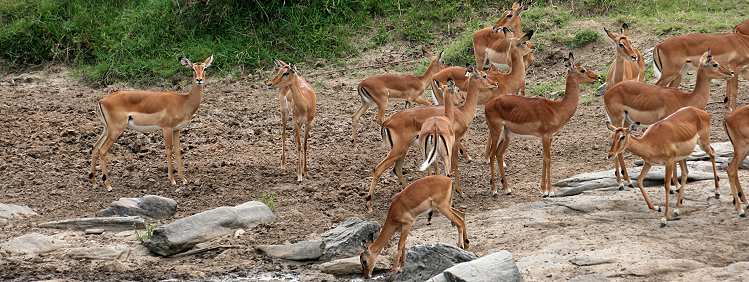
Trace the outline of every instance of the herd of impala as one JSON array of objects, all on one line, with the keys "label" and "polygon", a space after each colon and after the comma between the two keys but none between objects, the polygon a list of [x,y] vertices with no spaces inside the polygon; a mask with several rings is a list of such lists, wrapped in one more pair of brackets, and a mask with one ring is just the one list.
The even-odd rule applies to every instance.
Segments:
[{"label": "herd of impala", "polygon": [[[527,7],[516,3],[495,24],[473,33],[475,65],[466,67],[444,66],[441,53],[434,57],[423,75],[383,74],[366,78],[356,87],[362,105],[352,116],[352,143],[356,141],[361,116],[373,105],[378,108],[376,121],[381,127],[382,140],[390,147],[389,153],[374,169],[366,198],[368,210],[372,212],[372,196],[382,174],[392,166],[402,186],[404,181],[402,165],[410,144],[419,143],[424,153],[424,160],[419,168],[422,172],[432,166],[436,175],[426,176],[408,185],[393,199],[379,237],[366,247],[360,257],[365,278],[371,275],[377,256],[396,231],[401,233],[393,269],[397,271],[403,265],[406,239],[417,216],[427,211],[436,210],[448,218],[458,230],[460,247],[467,248],[468,242],[463,211],[452,208],[453,187],[462,196],[458,166],[458,153],[469,158],[462,142],[475,116],[478,105],[484,105],[489,131],[486,153],[490,167],[492,195],[497,195],[495,163],[504,193],[511,194],[505,174],[504,157],[512,134],[540,137],[543,149],[543,168],[540,184],[542,197],[555,196],[551,184],[551,147],[553,136],[574,116],[580,95],[580,85],[597,81],[598,75],[576,62],[572,52],[567,59],[566,91],[563,98],[556,100],[524,96],[526,71],[533,61],[532,31],[522,32],[521,14]],[[714,34],[689,34],[666,39],[653,48],[653,63],[658,80],[654,86],[645,82],[645,65],[642,53],[631,45],[627,24],[623,24],[619,33],[603,29],[617,51],[609,70],[603,99],[608,119],[607,126],[612,132],[608,159],[614,159],[615,173],[621,191],[624,187],[622,177],[633,187],[625,166],[623,151],[627,150],[645,160],[637,184],[649,209],[656,210],[643,187],[643,180],[653,163],[665,164],[665,213],[660,225],[665,226],[672,215],[668,203],[671,181],[679,189],[674,214],[679,214],[688,173],[685,160],[698,143],[708,155],[713,165],[715,196],[719,196],[714,152],[709,143],[711,115],[704,111],[709,100],[711,80],[728,80],[725,101],[729,107],[724,125],[734,149],[734,157],[727,169],[736,212],[745,218],[744,204],[749,204],[738,180],[737,170],[749,151],[749,105],[736,109],[739,75],[749,79],[749,19],[735,26],[734,32]],[[182,57],[180,63],[194,72],[194,83],[189,93],[138,91],[117,91],[99,100],[98,111],[105,128],[92,149],[90,178],[95,187],[97,161],[101,161],[102,180],[107,190],[111,191],[111,180],[107,178],[107,152],[126,128],[161,129],[164,135],[169,180],[174,186],[173,160],[182,183],[186,183],[180,147],[180,128],[189,123],[202,101],[205,69],[214,61],[212,56],[199,64]],[[289,113],[293,122],[297,159],[297,181],[303,181],[307,174],[307,144],[316,110],[316,93],[294,65],[275,59],[275,76],[266,83],[277,88],[282,125],[282,169],[286,162],[286,125]],[[397,98],[423,105],[398,112],[385,119],[385,111],[390,98]],[[691,93],[678,88],[687,65],[696,68],[696,83]],[[434,94],[431,101],[422,95],[428,87]],[[439,176],[438,159],[442,162],[446,176]],[[677,180],[676,163],[681,166],[681,183]],[[643,133],[637,133],[639,125],[650,125]],[[500,71],[499,65],[509,65],[509,72]]]}]

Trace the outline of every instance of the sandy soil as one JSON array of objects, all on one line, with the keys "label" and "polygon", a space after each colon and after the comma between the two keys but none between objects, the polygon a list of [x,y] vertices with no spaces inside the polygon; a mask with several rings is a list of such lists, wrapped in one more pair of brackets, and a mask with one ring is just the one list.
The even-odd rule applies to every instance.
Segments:
[{"label": "sandy soil", "polygon": [[[167,181],[162,134],[127,131],[110,151],[113,192],[107,192],[100,186],[92,188],[88,181],[89,151],[102,129],[94,110],[97,101],[111,89],[95,89],[84,86],[63,69],[51,67],[36,72],[6,76],[0,83],[0,163],[0,203],[29,204],[40,216],[1,228],[0,241],[33,231],[51,234],[50,230],[37,229],[35,224],[51,220],[92,215],[118,198],[155,194],[175,199],[178,203],[178,218],[216,207],[259,199],[265,193],[275,193],[277,201],[277,222],[257,228],[237,239],[226,238],[227,244],[241,246],[220,252],[182,258],[127,262],[121,267],[104,267],[101,263],[45,257],[30,261],[0,261],[0,279],[23,280],[59,277],[79,279],[142,279],[197,278],[245,272],[304,272],[310,269],[309,265],[281,262],[255,254],[251,246],[262,243],[280,243],[313,237],[352,215],[382,222],[391,197],[402,188],[388,175],[389,182],[378,185],[375,196],[375,213],[367,214],[363,196],[371,177],[371,170],[386,154],[371,109],[365,116],[359,144],[352,146],[350,140],[350,117],[360,104],[354,87],[363,77],[391,69],[367,69],[317,76],[313,73],[340,68],[321,64],[310,64],[299,67],[318,92],[318,115],[311,135],[310,179],[301,184],[296,183],[293,168],[279,169],[281,137],[275,90],[265,88],[262,82],[270,76],[266,70],[237,80],[212,77],[208,69],[208,83],[202,105],[191,124],[182,131],[182,143],[189,184],[176,188]],[[470,235],[475,238],[504,236],[498,229],[481,229],[483,218],[494,216],[496,210],[518,204],[540,200],[538,187],[541,170],[540,140],[524,137],[514,138],[507,157],[509,179],[514,195],[494,198],[488,196],[489,184],[488,167],[482,157],[487,131],[481,108],[465,142],[475,161],[460,163],[466,197],[457,201],[457,205],[466,206],[473,227]],[[594,98],[590,104],[580,105],[574,117],[554,138],[552,153],[552,182],[582,172],[608,169],[609,163],[604,159],[609,140],[600,98]],[[540,55],[530,70],[527,84],[564,76],[563,50],[549,50]],[[350,66],[414,58],[420,46],[391,45],[350,60]],[[613,52],[607,43],[601,42],[575,52],[579,61],[603,74]],[[715,84],[708,110],[714,114],[711,140],[726,141],[722,126],[724,82]],[[514,245],[504,240],[479,240],[483,245],[477,251],[508,248],[517,253],[532,252],[542,245],[531,236],[526,244]],[[408,179],[413,180],[423,175],[415,170],[422,156],[413,148],[404,166]],[[115,239],[105,236],[85,236],[81,240],[105,243]],[[688,254],[698,260],[709,260],[710,254],[694,250]],[[555,234],[561,226],[552,224],[536,227]],[[391,102],[390,113],[404,108],[403,101]],[[739,102],[744,105],[748,96],[743,82]],[[720,235],[719,231],[705,232],[705,239]],[[548,278],[530,272],[531,280]],[[290,163],[296,161],[292,145]],[[585,96],[594,91],[587,87]],[[720,214],[729,219],[734,214]],[[652,37],[642,42],[655,42]],[[643,211],[641,217],[650,216]]]}]

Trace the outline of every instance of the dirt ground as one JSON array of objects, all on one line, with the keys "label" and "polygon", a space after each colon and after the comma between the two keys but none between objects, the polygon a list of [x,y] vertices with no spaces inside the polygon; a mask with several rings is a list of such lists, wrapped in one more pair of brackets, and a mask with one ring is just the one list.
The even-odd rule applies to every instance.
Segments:
[{"label": "dirt ground", "polygon": [[[171,186],[166,177],[163,142],[160,132],[144,133],[128,130],[110,150],[113,191],[108,193],[101,185],[93,188],[87,178],[91,147],[103,128],[95,112],[96,102],[115,86],[96,90],[81,84],[64,69],[55,66],[27,73],[5,76],[0,83],[0,202],[30,205],[40,216],[1,228],[0,241],[34,231],[49,234],[53,231],[36,228],[37,223],[66,218],[90,216],[119,198],[153,194],[175,199],[179,203],[176,219],[219,206],[234,205],[261,198],[264,193],[276,194],[278,221],[254,229],[238,239],[226,238],[227,242],[238,247],[219,252],[181,258],[162,259],[157,262],[130,262],[123,268],[103,268],[99,263],[44,257],[29,261],[0,261],[0,280],[26,280],[58,278],[109,280],[130,279],[135,280],[180,279],[222,276],[231,273],[289,272],[304,273],[311,266],[278,261],[256,254],[251,247],[257,244],[290,242],[313,237],[348,217],[355,216],[383,222],[391,197],[401,189],[393,176],[387,175],[388,183],[380,182],[374,195],[375,211],[367,214],[364,198],[373,167],[388,153],[382,145],[372,109],[363,117],[364,125],[357,145],[351,145],[351,114],[361,105],[354,86],[365,76],[393,69],[363,69],[340,74],[312,75],[341,67],[307,64],[299,67],[318,92],[318,112],[310,142],[310,179],[297,185],[293,167],[296,157],[290,144],[290,168],[280,170],[281,138],[276,90],[266,88],[263,81],[271,75],[266,71],[236,79],[216,78],[208,69],[206,92],[200,108],[190,125],[182,130],[182,142],[188,185]],[[481,108],[464,142],[475,161],[460,163],[465,197],[456,199],[474,219],[473,237],[499,236],[495,230],[479,230],[482,218],[509,206],[540,200],[541,149],[539,139],[515,136],[509,149],[507,160],[509,179],[515,194],[493,198],[488,195],[490,175],[482,153],[488,133]],[[596,97],[588,104],[581,104],[573,118],[554,138],[552,152],[552,182],[582,172],[608,169],[611,164],[605,160],[608,138],[601,98]],[[564,76],[564,50],[549,50],[538,55],[526,81],[530,84]],[[395,45],[379,48],[365,56],[351,59],[348,67],[413,58],[420,46]],[[607,42],[599,42],[575,52],[577,60],[603,74],[613,52]],[[714,83],[709,111],[714,114],[711,141],[727,141],[722,128],[724,82]],[[403,168],[409,182],[423,175],[416,170],[422,155],[413,147]],[[506,248],[504,241],[490,241],[481,250]],[[744,105],[749,97],[746,83],[742,81],[739,102]],[[403,101],[392,101],[388,114],[404,108]],[[657,38],[640,40],[642,51],[648,49]],[[107,235],[82,238],[93,242],[107,242]],[[542,227],[552,234],[559,226],[549,225]],[[513,252],[533,251],[512,246]],[[524,244],[523,248],[539,248],[537,244]],[[591,95],[595,90],[587,87],[584,95]],[[439,241],[452,244],[453,238]],[[695,251],[692,256],[708,256]],[[545,278],[533,275],[531,280]]]}]

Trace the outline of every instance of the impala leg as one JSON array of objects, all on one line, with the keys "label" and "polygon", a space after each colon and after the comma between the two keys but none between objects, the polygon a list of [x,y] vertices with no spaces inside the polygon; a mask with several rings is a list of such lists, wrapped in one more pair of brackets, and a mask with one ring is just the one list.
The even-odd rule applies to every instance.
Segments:
[{"label": "impala leg", "polygon": [[[681,214],[680,209],[683,208],[683,197],[685,190],[685,186],[687,182],[688,174],[688,169],[686,165],[686,161],[682,159],[679,163],[679,164],[681,168],[681,180],[680,187],[678,191],[676,206],[676,208],[673,213],[674,216],[677,217]],[[676,174],[674,171],[674,175]]]},{"label": "impala leg", "polygon": [[305,124],[304,130],[304,134],[303,157],[304,155],[303,164],[303,175],[305,178],[308,177],[308,141],[311,129],[312,128],[311,123],[309,123],[309,122]]},{"label": "impala leg", "polygon": [[[743,160],[746,156],[748,151],[744,147],[746,146],[734,146],[734,156],[728,166],[728,174],[729,182],[733,199],[734,206],[736,211],[740,217],[746,217],[745,211],[742,207],[741,204],[746,202],[745,196],[743,194],[743,190],[739,181],[738,176],[738,170]],[[739,141],[733,141],[736,142],[741,142]]]},{"label": "impala leg", "polygon": [[726,88],[726,95],[725,99],[728,105],[727,104],[729,113],[730,112],[736,109],[738,89],[738,83],[739,83],[738,79],[739,75],[734,75],[732,78],[727,81]]},{"label": "impala leg", "polygon": [[502,189],[506,195],[512,194],[512,188],[508,185],[506,175],[506,170],[504,160],[506,149],[509,147],[510,139],[509,133],[506,128],[503,132],[503,138],[499,145],[498,145],[496,161],[497,165],[499,168],[500,181],[502,186]]},{"label": "impala leg", "polygon": [[441,214],[442,214],[447,218],[457,227],[458,235],[458,239],[457,246],[463,249],[468,249],[468,240],[466,236],[465,223],[463,218],[454,212],[452,207],[448,206],[449,200],[445,201],[447,202],[441,204],[437,206],[437,208]]},{"label": "impala leg", "polygon": [[184,186],[187,182],[184,171],[184,164],[181,152],[180,136],[181,136],[179,129],[173,129],[173,142],[172,146],[174,151],[174,157],[176,162],[176,166],[178,175],[181,179]]},{"label": "impala leg", "polygon": [[649,198],[647,191],[644,189],[643,182],[646,176],[652,165],[651,163],[647,162],[645,162],[640,172],[637,183],[639,188],[646,203],[649,209],[654,210],[656,210],[653,205]]},{"label": "impala leg", "polygon": [[108,134],[106,125],[103,131],[98,138],[91,151],[91,164],[90,171],[89,175],[88,175],[92,185],[92,188],[96,188],[96,169],[97,161],[99,160],[100,150]]},{"label": "impala leg", "polygon": [[385,158],[377,165],[373,171],[372,175],[372,179],[369,188],[368,194],[366,197],[368,207],[368,211],[372,213],[372,205],[373,207],[372,199],[375,188],[382,174],[389,168],[394,165],[396,161],[404,156],[408,148],[408,144],[401,144],[405,142],[400,142],[399,139],[394,139],[393,147]]},{"label": "impala leg", "polygon": [[398,246],[398,251],[397,249],[395,260],[392,267],[391,271],[395,273],[399,272],[405,262],[405,248],[406,242],[412,228],[412,224],[408,223],[401,226],[400,235]]},{"label": "impala leg", "polygon": [[[352,119],[352,143],[356,143],[356,138],[358,134],[360,121],[362,115],[369,109],[370,105],[370,104],[363,101],[362,100],[362,104],[360,108],[353,114]],[[380,122],[378,121],[378,123],[382,123]]]},{"label": "impala leg", "polygon": [[301,134],[302,126],[301,122],[295,122],[295,128],[294,132],[295,136],[295,140],[297,159],[296,172],[297,178],[297,182],[302,182],[303,180],[302,174],[303,168],[303,158],[304,160],[303,151],[303,145],[301,139]]},{"label": "impala leg", "polygon": [[174,132],[174,128],[163,128],[164,139],[165,143],[165,151],[167,163],[168,178],[172,186],[177,184],[174,178],[173,171],[173,146],[172,148],[173,143],[174,135],[173,137]]},{"label": "impala leg", "polygon": [[666,164],[664,180],[665,195],[664,198],[664,216],[661,220],[661,227],[666,226],[667,221],[671,219],[670,207],[669,202],[669,198],[671,182],[671,177],[669,177],[673,174],[675,163],[669,160]]},{"label": "impala leg", "polygon": [[397,176],[399,185],[403,186],[405,183],[405,178],[403,174],[402,168],[404,160],[404,158],[402,157],[396,160],[393,170]]},{"label": "impala leg", "polygon": [[[469,154],[467,148],[461,143],[463,142],[457,142],[458,146],[458,151],[468,162],[472,162],[473,160],[471,156]],[[464,138],[465,140],[465,137]]]},{"label": "impala leg", "polygon": [[108,191],[112,191],[111,180],[108,176],[108,159],[107,154],[109,150],[114,143],[121,135],[124,131],[124,126],[119,128],[111,128],[107,130],[108,135],[107,136],[99,150],[98,154],[100,158],[101,167],[102,175],[102,180],[107,190]]},{"label": "impala leg", "polygon": [[376,104],[378,109],[376,119],[378,125],[382,125],[382,124],[384,120],[385,111],[387,107],[388,103],[388,99],[386,98],[381,100],[383,101],[375,101]]},{"label": "impala leg", "polygon": [[431,102],[426,99],[421,95],[414,98],[413,101],[419,104],[427,106],[431,106],[433,105],[432,102]]},{"label": "impala leg", "polygon": [[[451,174],[455,179],[453,182],[454,185],[457,193],[462,197],[464,197],[464,194],[461,185],[461,179],[459,171],[457,158],[457,154],[452,154],[450,157],[450,162],[449,162]],[[453,146],[452,151],[455,152],[458,148],[457,144],[456,142]]]},{"label": "impala leg", "polygon": [[714,177],[715,196],[716,200],[720,196],[719,185],[719,177],[717,173],[715,158],[715,152],[710,145],[709,136],[709,129],[705,130],[699,134],[701,147],[707,154],[710,160]]},{"label": "impala leg", "polygon": [[285,94],[279,94],[279,103],[281,123],[281,133],[282,137],[281,141],[282,145],[281,162],[281,170],[285,170],[286,165],[287,149],[286,143],[287,135],[287,129],[288,115],[289,111],[288,104]]},{"label": "impala leg", "polygon": [[551,137],[549,136],[542,137],[543,147],[543,170],[541,182],[541,189],[544,197],[553,196],[550,185],[550,169],[551,157],[550,153],[551,141]]}]

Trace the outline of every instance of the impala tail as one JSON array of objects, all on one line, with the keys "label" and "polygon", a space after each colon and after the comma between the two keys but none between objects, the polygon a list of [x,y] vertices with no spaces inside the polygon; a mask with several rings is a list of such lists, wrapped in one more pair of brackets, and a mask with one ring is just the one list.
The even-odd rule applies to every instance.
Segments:
[{"label": "impala tail", "polygon": [[370,105],[374,103],[374,100],[367,90],[364,86],[359,85],[357,89],[358,93],[359,94],[362,101],[363,102]]},{"label": "impala tail", "polygon": [[660,57],[660,50],[658,46],[656,45],[653,49],[653,59],[654,79],[659,80],[662,74],[661,69],[662,65]]},{"label": "impala tail", "polygon": [[[436,158],[438,146],[436,142],[436,138],[440,138],[443,136],[438,136],[436,129],[426,137],[424,145],[424,151],[426,158],[419,168],[420,171],[424,171],[431,166],[434,162]],[[431,151],[430,148],[430,144],[431,146]]]},{"label": "impala tail", "polygon": [[382,126],[381,127],[381,136],[383,144],[383,146],[389,146],[391,149],[393,145],[393,143],[392,138],[390,133],[390,129],[384,126],[384,125]]}]

